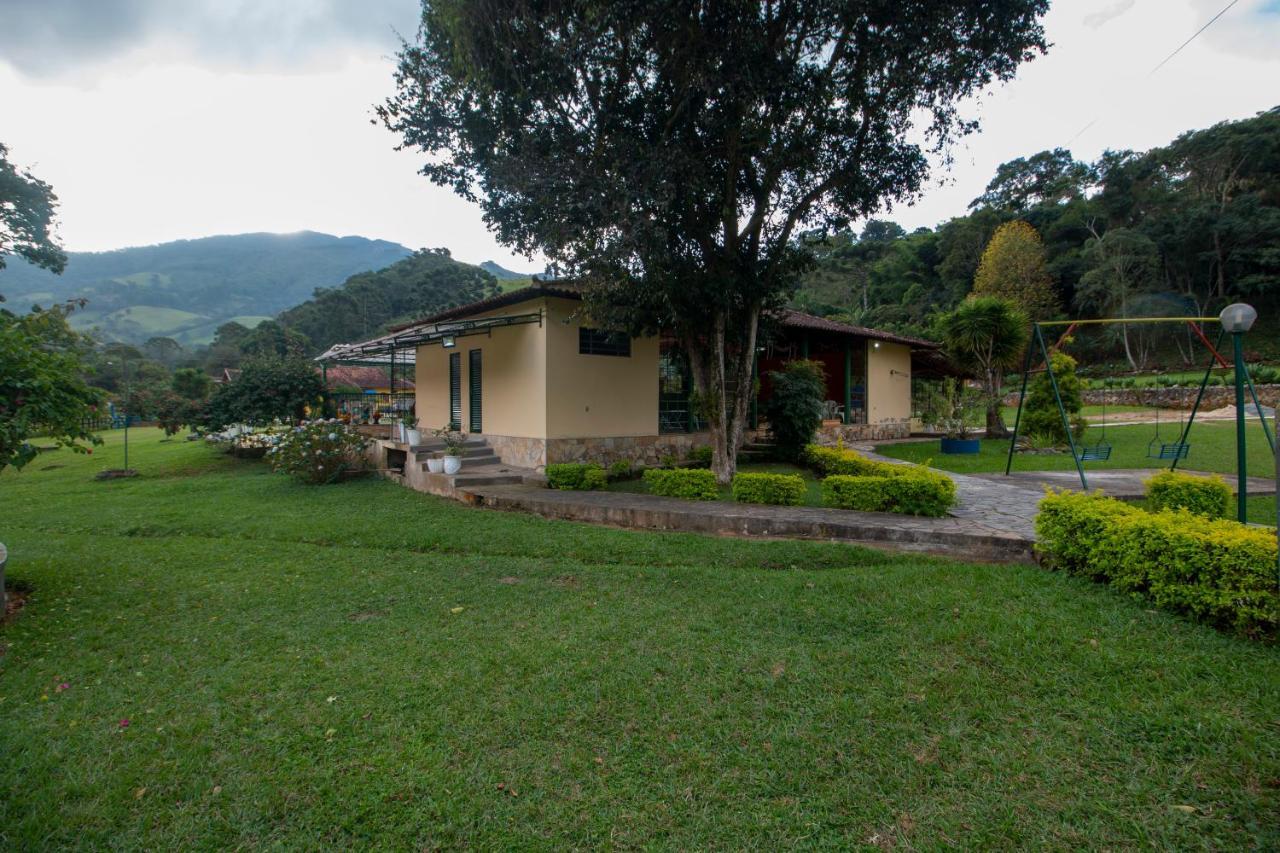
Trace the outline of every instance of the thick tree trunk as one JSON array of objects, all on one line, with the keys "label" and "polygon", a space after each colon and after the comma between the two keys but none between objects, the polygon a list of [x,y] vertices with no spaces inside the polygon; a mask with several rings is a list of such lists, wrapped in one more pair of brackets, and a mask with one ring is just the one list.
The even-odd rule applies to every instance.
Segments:
[{"label": "thick tree trunk", "polygon": [[683,343],[689,355],[696,388],[703,401],[703,415],[706,419],[712,446],[712,468],[720,485],[728,485],[736,472],[736,457],[743,443],[754,386],[753,379],[754,353],[760,311],[759,306],[752,306],[741,320],[733,341],[730,335],[730,319],[724,311],[717,316],[710,336],[687,336]]},{"label": "thick tree trunk", "polygon": [[985,383],[985,395],[987,400],[986,423],[986,430],[985,437],[990,438],[1003,438],[1008,437],[1009,431],[1003,419],[1003,399],[1001,393],[1003,382],[1003,377],[1000,371],[992,369],[986,372]]}]

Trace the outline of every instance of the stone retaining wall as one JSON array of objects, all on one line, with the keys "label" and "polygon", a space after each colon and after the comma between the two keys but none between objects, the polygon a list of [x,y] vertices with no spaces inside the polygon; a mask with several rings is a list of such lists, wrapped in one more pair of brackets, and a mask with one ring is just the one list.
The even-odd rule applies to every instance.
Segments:
[{"label": "stone retaining wall", "polygon": [[[1188,409],[1194,404],[1199,385],[1188,387],[1158,388],[1092,389],[1083,392],[1083,401],[1088,405],[1128,406],[1181,409]],[[1206,389],[1200,410],[1205,411],[1218,409],[1235,403],[1234,386],[1209,385]],[[1277,407],[1280,403],[1280,385],[1256,385],[1256,390],[1263,407]],[[1006,395],[1005,405],[1018,406],[1018,393]],[[1246,390],[1246,401],[1252,404],[1252,399]]]},{"label": "stone retaining wall", "polygon": [[857,442],[882,441],[909,437],[911,432],[909,420],[895,420],[872,424],[834,424],[824,423],[819,429],[814,441],[819,445],[832,446],[841,441],[846,444]]}]

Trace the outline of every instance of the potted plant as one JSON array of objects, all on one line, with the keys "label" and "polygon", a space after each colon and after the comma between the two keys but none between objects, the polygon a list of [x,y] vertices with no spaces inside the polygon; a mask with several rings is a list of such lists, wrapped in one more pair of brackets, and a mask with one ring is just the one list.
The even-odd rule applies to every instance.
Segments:
[{"label": "potted plant", "polygon": [[435,474],[439,474],[443,472],[444,460],[434,453],[427,459],[427,469],[429,473]]},{"label": "potted plant", "polygon": [[445,447],[443,455],[443,473],[451,475],[456,473],[460,470],[462,462],[461,454],[465,443],[465,435],[449,426],[434,430],[434,434],[443,441]]},{"label": "potted plant", "polygon": [[403,413],[401,422],[402,438],[404,442],[411,447],[421,443],[421,432],[417,427],[418,421],[411,411],[407,411]]},{"label": "potted plant", "polygon": [[977,413],[978,394],[961,381],[950,378],[945,381],[940,396],[940,416],[937,421],[944,433],[941,443],[941,453],[946,454],[978,454],[982,448],[980,439],[972,436],[973,430],[972,421]]}]

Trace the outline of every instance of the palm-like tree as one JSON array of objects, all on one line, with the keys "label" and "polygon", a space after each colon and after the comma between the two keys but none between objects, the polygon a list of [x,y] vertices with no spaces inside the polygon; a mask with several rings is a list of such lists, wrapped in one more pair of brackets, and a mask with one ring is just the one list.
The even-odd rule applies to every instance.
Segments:
[{"label": "palm-like tree", "polygon": [[1004,372],[1015,367],[1028,341],[1028,319],[1011,301],[996,297],[971,297],[960,304],[956,309],[940,318],[939,329],[948,354],[958,364],[972,368],[981,377],[986,405],[986,437],[991,438],[1005,437],[1009,433],[1002,416],[1002,388]]}]

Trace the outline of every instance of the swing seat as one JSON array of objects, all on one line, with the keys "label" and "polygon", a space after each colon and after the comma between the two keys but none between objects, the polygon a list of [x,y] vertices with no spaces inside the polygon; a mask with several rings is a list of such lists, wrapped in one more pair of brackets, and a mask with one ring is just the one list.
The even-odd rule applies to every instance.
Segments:
[{"label": "swing seat", "polygon": [[1153,440],[1148,447],[1148,458],[1181,460],[1187,458],[1191,444],[1185,443],[1161,443],[1156,448],[1156,442]]},{"label": "swing seat", "polygon": [[1094,445],[1080,447],[1077,457],[1079,461],[1104,461],[1109,460],[1113,446],[1105,440]]}]

